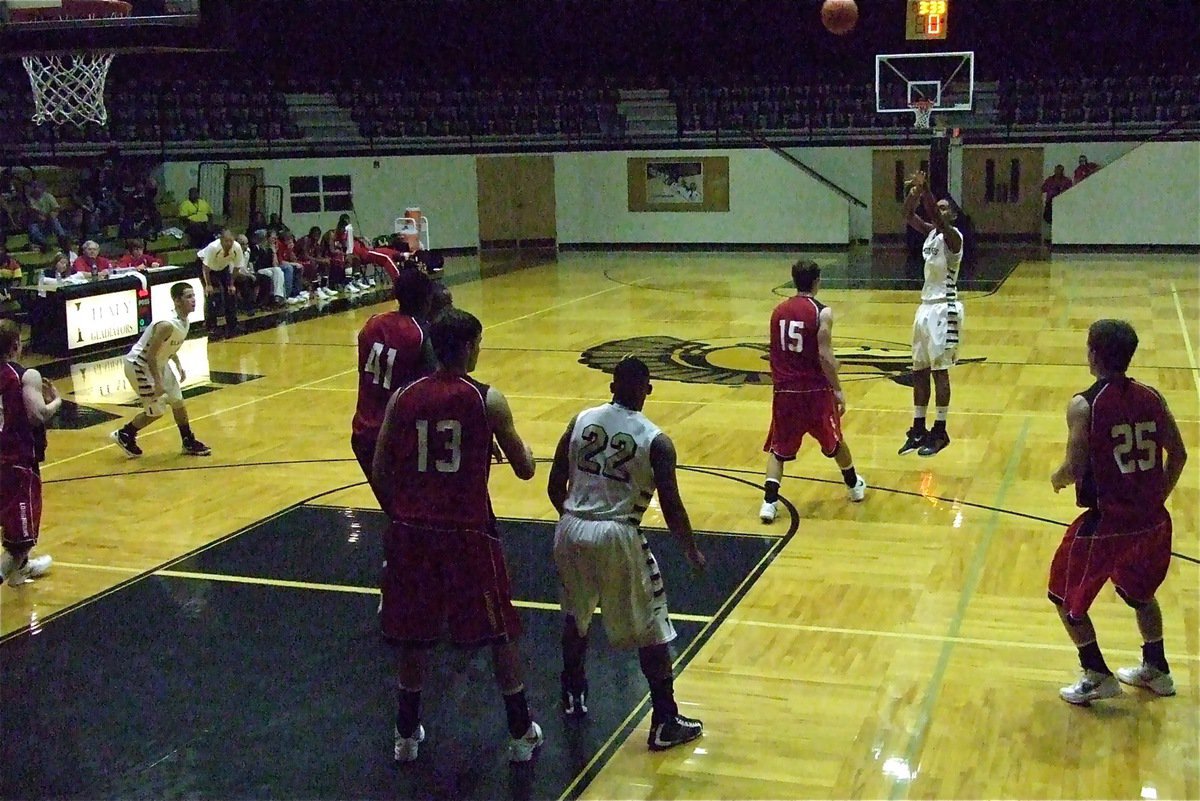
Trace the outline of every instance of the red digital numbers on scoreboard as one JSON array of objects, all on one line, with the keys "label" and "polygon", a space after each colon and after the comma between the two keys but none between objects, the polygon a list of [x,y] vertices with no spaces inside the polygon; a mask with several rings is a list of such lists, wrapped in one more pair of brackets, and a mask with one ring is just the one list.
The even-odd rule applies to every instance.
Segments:
[{"label": "red digital numbers on scoreboard", "polygon": [[906,36],[907,40],[945,40],[947,35],[948,22],[949,0],[911,0],[907,5]]}]

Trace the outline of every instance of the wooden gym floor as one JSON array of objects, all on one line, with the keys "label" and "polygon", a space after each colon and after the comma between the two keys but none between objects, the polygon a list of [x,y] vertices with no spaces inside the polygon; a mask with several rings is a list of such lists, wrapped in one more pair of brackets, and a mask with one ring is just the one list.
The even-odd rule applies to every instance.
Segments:
[{"label": "wooden gym floor", "polygon": [[[529,772],[507,771],[501,721],[484,656],[443,651],[425,701],[430,738],[414,766],[390,766],[390,655],[373,637],[380,516],[347,445],[355,388],[355,333],[370,314],[390,306],[359,301],[307,319],[282,318],[238,336],[190,341],[186,361],[210,377],[188,400],[194,430],[215,452],[207,460],[182,457],[174,425],[162,421],[142,434],[143,459],[127,461],[106,436],[134,412],[117,363],[43,366],[72,402],[67,428],[51,431],[41,551],[55,556],[54,572],[27,587],[0,589],[0,672],[4,729],[0,797],[154,797],[1011,798],[1200,798],[1200,369],[1200,280],[1194,255],[1057,257],[1001,251],[982,256],[966,295],[964,363],[954,370],[949,449],[931,459],[895,455],[911,416],[906,349],[919,286],[892,255],[820,254],[850,408],[844,432],[870,488],[864,504],[850,504],[834,467],[809,443],[784,479],[787,514],[770,527],[756,520],[770,395],[763,349],[769,310],[787,293],[789,254],[575,254],[509,271],[455,258],[447,272],[457,305],[478,314],[486,327],[477,377],[507,393],[520,431],[544,460],[574,412],[608,399],[608,367],[633,350],[651,362],[656,386],[645,411],[676,440],[684,497],[712,564],[708,576],[692,576],[668,536],[655,537],[680,633],[677,694],[686,713],[705,720],[706,737],[663,755],[645,750],[644,691],[633,656],[607,651],[600,633],[589,657],[595,714],[574,730],[557,715],[557,636],[545,462],[529,484],[498,468],[491,480],[528,632],[524,646],[535,713],[548,727],[547,750]],[[1076,678],[1076,655],[1044,594],[1048,562],[1074,509],[1071,493],[1053,494],[1048,477],[1063,456],[1069,396],[1089,385],[1084,332],[1093,319],[1109,316],[1133,321],[1142,341],[1130,373],[1163,390],[1194,457],[1171,501],[1177,557],[1160,595],[1177,698],[1156,698],[1138,690],[1085,709],[1060,702],[1056,690]],[[1092,613],[1112,667],[1141,659],[1132,613],[1106,588]]]}]

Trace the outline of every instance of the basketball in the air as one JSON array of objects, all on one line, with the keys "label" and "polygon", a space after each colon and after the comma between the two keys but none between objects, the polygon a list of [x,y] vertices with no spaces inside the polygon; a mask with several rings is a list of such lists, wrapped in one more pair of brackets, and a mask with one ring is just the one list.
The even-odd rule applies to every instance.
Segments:
[{"label": "basketball in the air", "polygon": [[856,25],[858,18],[858,10],[854,0],[824,0],[821,10],[821,16],[824,26],[831,32],[837,35],[844,35],[850,32]]}]

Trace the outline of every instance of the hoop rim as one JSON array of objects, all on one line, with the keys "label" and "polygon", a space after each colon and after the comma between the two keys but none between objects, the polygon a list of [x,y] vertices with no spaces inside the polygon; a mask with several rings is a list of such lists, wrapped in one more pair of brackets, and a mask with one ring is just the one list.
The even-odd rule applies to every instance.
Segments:
[{"label": "hoop rim", "polygon": [[910,109],[923,111],[930,110],[936,105],[935,101],[927,99],[920,99],[909,102]]},{"label": "hoop rim", "polygon": [[33,22],[51,20],[127,17],[132,14],[133,5],[125,0],[61,0],[61,4],[56,6],[21,8],[9,8],[8,17],[11,22]]}]

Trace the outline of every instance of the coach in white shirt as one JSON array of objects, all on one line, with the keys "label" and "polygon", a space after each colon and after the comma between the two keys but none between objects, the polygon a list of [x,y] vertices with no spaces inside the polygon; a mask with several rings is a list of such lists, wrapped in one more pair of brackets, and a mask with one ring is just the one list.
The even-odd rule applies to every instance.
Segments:
[{"label": "coach in white shirt", "polygon": [[213,282],[221,284],[227,325],[231,329],[237,326],[237,299],[233,271],[246,262],[247,254],[228,229],[222,229],[219,238],[196,253],[202,264],[204,288],[208,297],[213,297]]}]

